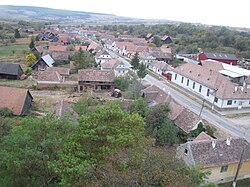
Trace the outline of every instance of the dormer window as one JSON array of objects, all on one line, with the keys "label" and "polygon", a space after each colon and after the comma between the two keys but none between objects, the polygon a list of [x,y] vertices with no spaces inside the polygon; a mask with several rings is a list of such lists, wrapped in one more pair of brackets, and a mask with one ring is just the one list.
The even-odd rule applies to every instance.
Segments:
[{"label": "dormer window", "polygon": [[186,148],[184,151],[185,156],[186,155],[188,154],[188,150]]}]

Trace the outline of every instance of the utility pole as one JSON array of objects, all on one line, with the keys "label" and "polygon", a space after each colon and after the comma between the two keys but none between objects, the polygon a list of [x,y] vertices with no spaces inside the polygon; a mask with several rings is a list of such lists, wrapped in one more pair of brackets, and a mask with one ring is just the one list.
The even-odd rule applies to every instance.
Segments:
[{"label": "utility pole", "polygon": [[234,187],[236,187],[237,179],[239,173],[242,163],[244,153],[245,149],[245,143],[244,143],[240,158],[237,168],[236,172],[232,185]]},{"label": "utility pole", "polygon": [[204,106],[205,102],[205,98],[204,97],[202,104],[201,111],[200,109],[199,118],[201,116]]}]

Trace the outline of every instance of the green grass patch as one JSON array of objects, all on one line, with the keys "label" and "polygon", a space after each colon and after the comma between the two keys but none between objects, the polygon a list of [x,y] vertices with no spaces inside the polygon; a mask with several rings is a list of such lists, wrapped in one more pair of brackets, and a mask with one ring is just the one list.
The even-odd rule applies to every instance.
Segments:
[{"label": "green grass patch", "polygon": [[[249,187],[250,185],[250,178],[247,179],[242,180],[238,180],[237,183],[237,187]],[[232,182],[228,183],[220,184],[219,187],[232,187]]]},{"label": "green grass patch", "polygon": [[36,85],[36,81],[30,79],[20,80],[12,80],[0,79],[0,86],[12,87],[21,88],[31,89],[35,86],[33,85]]},{"label": "green grass patch", "polygon": [[16,55],[23,54],[24,51],[28,51],[29,49],[28,45],[11,45],[9,46],[0,46],[0,57],[7,56],[12,56]]}]

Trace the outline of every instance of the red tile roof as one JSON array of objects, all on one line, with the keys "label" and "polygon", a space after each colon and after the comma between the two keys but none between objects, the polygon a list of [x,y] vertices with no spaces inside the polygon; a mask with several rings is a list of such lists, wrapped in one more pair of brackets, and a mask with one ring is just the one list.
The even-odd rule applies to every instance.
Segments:
[{"label": "red tile roof", "polygon": [[0,106],[1,108],[5,108],[5,107],[9,109],[13,112],[14,115],[20,115],[22,114],[25,102],[27,96],[29,96],[33,99],[29,91],[30,90],[17,88],[4,87],[0,87]]},{"label": "red tile roof", "polygon": [[54,46],[56,45],[50,45],[49,48],[50,51],[67,51],[67,46],[59,45]]},{"label": "red tile roof", "polygon": [[213,138],[204,132],[202,132],[192,141],[201,141],[212,140],[215,138]]}]

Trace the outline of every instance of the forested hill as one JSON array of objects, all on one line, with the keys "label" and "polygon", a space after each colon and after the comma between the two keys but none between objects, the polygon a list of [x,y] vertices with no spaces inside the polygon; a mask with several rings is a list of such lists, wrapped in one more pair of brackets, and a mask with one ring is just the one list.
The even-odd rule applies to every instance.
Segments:
[{"label": "forested hill", "polygon": [[216,26],[196,25],[188,23],[183,23],[179,24],[172,24],[148,25],[109,25],[97,28],[98,29],[102,29],[109,30],[115,33],[123,34],[124,33],[134,35],[140,37],[145,37],[149,33],[160,36],[169,35],[173,40],[173,44],[171,44],[177,53],[197,53],[199,48],[205,51],[223,53],[230,53],[237,54],[239,57],[250,58],[250,32],[246,29],[233,28],[227,27]]},{"label": "forested hill", "polygon": [[77,11],[65,10],[46,8],[41,7],[25,6],[0,5],[0,21],[6,21],[17,22],[21,20],[30,21],[38,21],[54,23],[59,24],[81,24],[85,23],[94,24],[122,24],[120,23],[129,24],[140,24],[145,23],[149,24],[162,23],[173,23],[173,21],[161,20],[154,20],[138,19],[126,17],[122,17],[110,14],[99,13],[87,12]]}]

